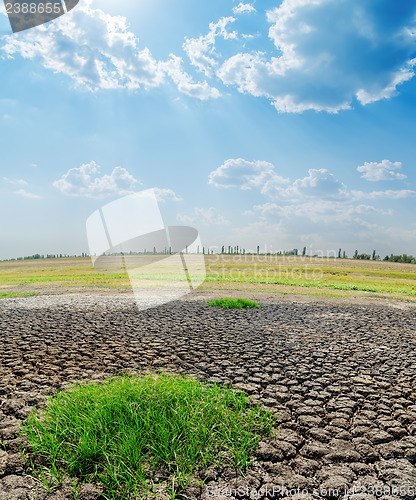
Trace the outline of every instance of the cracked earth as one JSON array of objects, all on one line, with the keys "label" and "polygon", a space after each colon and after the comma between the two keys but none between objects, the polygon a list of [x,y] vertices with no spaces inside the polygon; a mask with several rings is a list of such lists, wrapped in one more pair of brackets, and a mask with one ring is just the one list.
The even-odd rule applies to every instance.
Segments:
[{"label": "cracked earth", "polygon": [[[204,487],[191,487],[178,493],[178,498],[188,499],[271,498],[290,497],[294,499],[335,498],[355,500],[381,498],[410,500],[416,496],[416,307],[383,303],[366,304],[335,300],[306,300],[294,297],[256,296],[264,307],[254,310],[221,310],[208,307],[206,292],[147,311],[138,312],[131,297],[118,295],[81,295],[8,299],[0,302],[0,438],[0,500],[73,499],[70,489],[64,487],[47,494],[30,476],[20,455],[23,443],[19,433],[19,424],[35,406],[44,404],[45,398],[75,380],[97,380],[122,372],[164,369],[172,372],[192,374],[203,380],[231,384],[249,394],[255,404],[259,402],[277,414],[277,437],[264,439],[259,445],[254,463],[244,476],[229,469],[211,469],[203,473]],[[92,484],[81,487],[79,499],[91,500],[103,498]]]}]

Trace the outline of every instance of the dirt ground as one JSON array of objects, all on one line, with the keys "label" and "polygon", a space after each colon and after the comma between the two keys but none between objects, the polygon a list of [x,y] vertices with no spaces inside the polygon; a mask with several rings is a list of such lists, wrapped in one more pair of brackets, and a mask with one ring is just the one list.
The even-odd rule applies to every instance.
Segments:
[{"label": "dirt ground", "polygon": [[[251,395],[254,403],[262,403],[278,415],[278,437],[264,440],[258,448],[255,462],[244,476],[226,468],[201,472],[206,482],[204,488],[192,487],[177,494],[183,499],[273,498],[290,497],[295,499],[336,498],[347,500],[412,499],[416,496],[416,309],[414,305],[387,299],[336,299],[248,292],[227,292],[227,296],[233,295],[255,299],[264,307],[254,310],[219,310],[207,306],[208,298],[225,295],[219,291],[199,291],[175,302],[144,311],[138,311],[129,293],[77,293],[1,300],[0,305],[0,437],[4,445],[0,452],[0,500],[73,499],[71,490],[64,487],[48,493],[31,477],[20,455],[23,440],[18,436],[19,424],[36,405],[43,405],[46,396],[74,381],[98,379],[119,373],[161,369],[179,373],[187,373],[212,382],[229,383]],[[103,499],[92,485],[84,485],[78,499]]]}]

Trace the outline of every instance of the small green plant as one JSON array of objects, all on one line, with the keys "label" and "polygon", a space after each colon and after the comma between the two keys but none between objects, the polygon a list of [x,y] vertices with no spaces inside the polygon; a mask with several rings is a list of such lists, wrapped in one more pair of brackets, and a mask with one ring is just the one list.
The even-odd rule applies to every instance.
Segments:
[{"label": "small green plant", "polygon": [[208,306],[217,307],[225,309],[247,309],[260,308],[261,305],[253,301],[245,299],[237,298],[239,299],[225,298],[221,298],[223,299],[218,299],[208,302]]},{"label": "small green plant", "polygon": [[34,292],[1,292],[0,295],[0,299],[12,298],[25,297],[34,296],[37,294]]},{"label": "small green plant", "polygon": [[31,445],[31,456],[43,469],[47,466],[51,476],[66,475],[86,482],[101,483],[108,498],[128,498],[151,492],[155,483],[152,479],[157,471],[159,479],[174,498],[173,484],[184,487],[192,482],[192,475],[199,469],[211,466],[230,465],[243,469],[248,465],[261,437],[269,434],[276,419],[272,414],[250,404],[244,393],[199,382],[191,378],[166,374],[152,374],[141,377],[125,376],[98,383],[79,384],[50,398],[46,407],[42,411],[34,410],[23,425],[23,433]]}]

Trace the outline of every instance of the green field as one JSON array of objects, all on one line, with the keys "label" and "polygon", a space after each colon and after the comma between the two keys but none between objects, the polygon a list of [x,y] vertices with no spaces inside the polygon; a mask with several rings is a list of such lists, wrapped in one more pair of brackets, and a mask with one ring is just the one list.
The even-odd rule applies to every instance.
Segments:
[{"label": "green field", "polygon": [[[215,290],[236,290],[339,297],[366,296],[397,298],[409,301],[416,301],[416,265],[385,262],[286,256],[240,255],[211,255],[205,257],[207,272],[206,280],[199,288]],[[131,287],[130,280],[126,273],[118,271],[109,273],[99,272],[93,267],[90,258],[72,258],[0,262],[0,298],[34,295],[55,294],[89,291],[129,291]],[[144,274],[140,279],[156,280],[162,278]]]}]

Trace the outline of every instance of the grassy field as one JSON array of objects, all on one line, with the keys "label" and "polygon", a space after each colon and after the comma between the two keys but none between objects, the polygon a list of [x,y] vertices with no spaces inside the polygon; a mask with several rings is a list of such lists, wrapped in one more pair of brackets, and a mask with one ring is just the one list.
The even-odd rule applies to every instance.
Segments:
[{"label": "grassy field", "polygon": [[[207,278],[201,289],[255,291],[273,293],[312,295],[337,297],[368,296],[398,298],[410,301],[416,301],[416,265],[374,261],[363,261],[348,259],[333,259],[286,256],[213,255],[205,257],[207,269]],[[125,272],[102,273],[94,269],[89,258],[69,258],[67,259],[54,259],[0,262],[0,298],[56,293],[63,293],[93,290],[105,292],[119,290],[130,291],[130,280]]]}]

